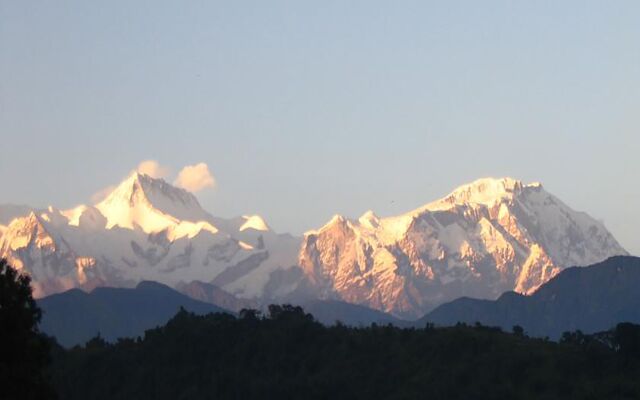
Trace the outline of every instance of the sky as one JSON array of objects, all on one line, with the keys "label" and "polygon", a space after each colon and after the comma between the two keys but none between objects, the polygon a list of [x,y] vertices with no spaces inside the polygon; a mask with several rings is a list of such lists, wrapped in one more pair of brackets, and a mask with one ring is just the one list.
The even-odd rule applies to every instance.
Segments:
[{"label": "sky", "polygon": [[0,1],[0,202],[65,208],[89,201],[110,185],[116,184],[142,161],[154,159],[168,181],[182,182],[183,167],[205,164],[212,176],[196,195],[208,212],[225,217],[258,213],[277,231],[299,233],[325,224],[336,212],[355,218],[371,208],[381,217],[403,213],[443,196],[459,185],[487,176],[510,176],[527,182],[538,181],[574,209],[588,212],[607,226],[626,249],[640,256],[640,111],[640,1],[383,1],[188,1]]}]

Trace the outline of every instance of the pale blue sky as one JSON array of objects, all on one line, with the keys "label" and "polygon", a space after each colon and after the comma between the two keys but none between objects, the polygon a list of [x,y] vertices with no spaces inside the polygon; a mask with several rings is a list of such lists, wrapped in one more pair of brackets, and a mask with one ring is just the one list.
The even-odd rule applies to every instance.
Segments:
[{"label": "pale blue sky", "polygon": [[602,220],[628,250],[640,255],[640,158],[640,1],[443,1],[439,2],[367,1],[254,1],[145,1],[0,1],[0,129],[2,148],[0,159],[0,203],[53,204],[62,208],[88,201],[93,193],[119,180],[140,161],[153,158],[177,172],[183,165],[205,161],[217,178],[217,188],[198,194],[204,206],[218,216],[261,213],[276,230],[298,233],[324,224],[335,212],[355,217],[372,208],[381,216],[404,212],[444,195],[457,185],[485,176],[511,176],[527,181],[539,181],[571,206]]}]

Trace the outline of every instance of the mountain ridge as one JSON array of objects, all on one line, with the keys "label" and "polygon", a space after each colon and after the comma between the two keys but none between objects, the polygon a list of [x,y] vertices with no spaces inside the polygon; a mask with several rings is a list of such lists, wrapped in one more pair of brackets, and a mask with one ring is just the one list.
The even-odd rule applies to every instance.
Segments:
[{"label": "mountain ridge", "polygon": [[631,256],[614,256],[602,262],[587,267],[572,267],[564,270],[528,297],[512,292],[506,292],[495,300],[462,298],[443,304],[419,320],[418,325],[430,322],[440,325],[453,325],[459,322],[471,324],[476,322],[509,330],[515,325],[522,326],[528,334],[535,336],[548,336],[557,340],[563,332],[580,330],[587,334],[609,329],[621,322],[640,323],[640,293],[636,290],[640,282],[640,258]]},{"label": "mountain ridge", "polygon": [[510,289],[529,294],[565,267],[572,265],[588,265],[614,255],[627,253],[601,223],[580,212],[575,212],[554,196],[546,192],[540,183],[528,184],[509,178],[497,179],[485,178],[460,187],[441,199],[395,217],[379,218],[371,210],[356,220],[337,215],[321,228],[305,233],[299,263],[320,298],[333,298],[364,305],[403,317],[418,317],[436,305],[464,295],[493,298]]}]

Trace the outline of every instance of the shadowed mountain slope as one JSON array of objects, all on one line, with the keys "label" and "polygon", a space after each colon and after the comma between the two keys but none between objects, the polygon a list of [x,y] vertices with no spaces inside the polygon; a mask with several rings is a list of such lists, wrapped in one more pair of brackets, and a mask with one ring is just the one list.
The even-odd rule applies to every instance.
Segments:
[{"label": "shadowed mountain slope", "polygon": [[441,325],[452,325],[458,322],[471,323],[479,322],[485,325],[498,326],[509,330],[515,325],[521,325],[529,335],[557,338],[565,331],[579,330],[588,333],[606,330],[621,322],[640,323],[640,257],[618,256],[592,266],[568,268],[542,286],[530,296],[525,296],[512,292],[505,293],[498,299],[493,301],[462,298],[440,306],[420,320],[419,324],[431,322]]},{"label": "shadowed mountain slope", "polygon": [[214,312],[229,312],[219,307],[192,299],[162,284],[145,281],[133,289],[121,288],[97,288],[89,293],[74,289],[38,300],[43,313],[40,329],[45,333],[55,337],[62,345],[67,347],[83,343],[99,334],[109,342],[121,337],[135,337],[143,334],[145,330],[164,324],[179,311],[180,307],[197,314],[204,314]]}]

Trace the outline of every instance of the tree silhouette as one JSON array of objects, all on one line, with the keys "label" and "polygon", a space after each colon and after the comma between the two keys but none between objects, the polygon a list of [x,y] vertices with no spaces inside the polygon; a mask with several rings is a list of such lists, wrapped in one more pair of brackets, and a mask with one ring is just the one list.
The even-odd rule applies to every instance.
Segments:
[{"label": "tree silhouette", "polygon": [[4,399],[45,399],[55,397],[50,389],[44,375],[44,370],[49,360],[49,348],[47,340],[38,330],[38,323],[41,317],[41,312],[33,298],[30,284],[31,280],[28,275],[20,273],[8,264],[5,259],[0,259],[0,393]]},{"label": "tree silhouette", "polygon": [[631,359],[640,359],[640,326],[629,323],[621,323],[616,326],[613,337],[615,349],[624,357],[625,362],[627,362]]},{"label": "tree silhouette", "polygon": [[516,336],[520,337],[524,337],[525,335],[524,329],[519,325],[514,325],[512,329],[513,334]]},{"label": "tree silhouette", "polygon": [[306,314],[303,309],[299,306],[295,306],[287,304],[280,305],[274,304],[268,305],[269,318],[273,320],[292,320],[309,321],[313,321],[313,316],[310,314]]}]

